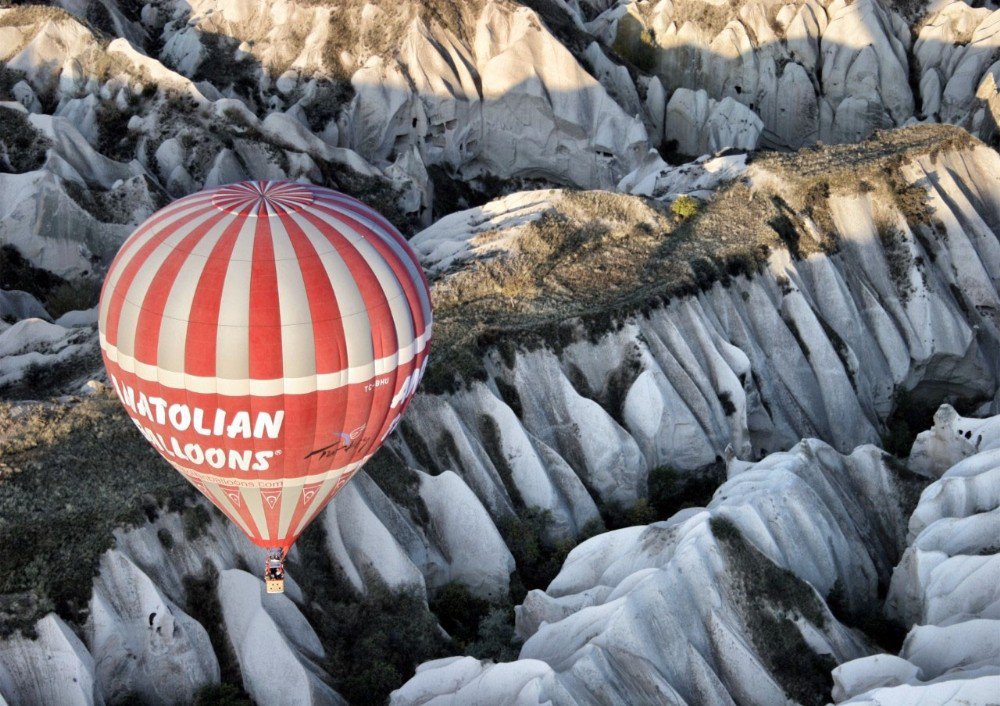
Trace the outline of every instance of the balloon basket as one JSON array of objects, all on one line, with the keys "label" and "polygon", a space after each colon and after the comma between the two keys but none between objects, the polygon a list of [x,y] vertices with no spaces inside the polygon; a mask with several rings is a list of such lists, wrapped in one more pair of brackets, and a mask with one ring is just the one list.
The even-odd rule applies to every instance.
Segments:
[{"label": "balloon basket", "polygon": [[266,592],[269,594],[279,594],[284,593],[284,579],[268,579],[265,581],[266,585]]}]

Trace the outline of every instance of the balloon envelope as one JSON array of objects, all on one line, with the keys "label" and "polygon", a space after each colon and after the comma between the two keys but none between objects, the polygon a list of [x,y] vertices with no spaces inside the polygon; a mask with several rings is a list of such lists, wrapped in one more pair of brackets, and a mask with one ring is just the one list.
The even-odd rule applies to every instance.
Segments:
[{"label": "balloon envelope", "polygon": [[427,282],[412,250],[396,229],[375,211],[355,199],[322,187],[282,181],[231,184],[181,198],[149,217],[125,242],[106,275],[99,308],[100,342],[109,380],[134,423],[155,449],[260,546],[287,549],[315,516],[365,462],[397,424],[424,371],[431,334],[431,310]]}]

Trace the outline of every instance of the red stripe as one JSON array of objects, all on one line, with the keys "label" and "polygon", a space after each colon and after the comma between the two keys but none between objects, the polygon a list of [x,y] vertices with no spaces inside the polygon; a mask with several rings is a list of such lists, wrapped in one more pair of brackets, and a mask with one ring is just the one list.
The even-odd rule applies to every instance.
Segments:
[{"label": "red stripe", "polygon": [[[352,276],[361,295],[366,311],[357,315],[366,317],[372,346],[372,361],[398,352],[398,341],[395,322],[381,283],[363,254],[348,240],[336,225],[344,223],[336,219],[323,218],[310,211],[302,211],[304,215],[335,248]],[[331,428],[323,431],[350,431],[355,420],[371,425],[372,410],[379,391],[386,388],[376,388],[375,392],[356,391],[348,397],[347,402],[341,409],[320,409],[319,416],[332,424]],[[349,361],[349,365],[356,366],[361,361]]]},{"label": "red stripe", "polygon": [[255,232],[251,268],[249,310],[249,373],[251,379],[270,379],[283,377],[282,348],[281,344],[279,296],[270,222],[267,217],[258,217]]},{"label": "red stripe", "polygon": [[[382,235],[368,227],[361,221],[334,209],[317,204],[320,210],[334,220],[349,226],[363,236],[376,250],[382,258],[389,266],[401,289],[405,295],[411,313],[415,339],[424,333],[426,326],[423,306],[419,292],[410,272],[397,253],[391,246],[386,243]],[[404,251],[409,249],[404,243]],[[417,270],[422,272],[418,264]],[[353,266],[350,271],[355,272]]]},{"label": "red stripe", "polygon": [[233,249],[246,220],[237,217],[227,227],[210,254],[196,288],[189,317],[185,353],[185,372],[192,375],[211,377],[216,375],[218,325],[222,294]]},{"label": "red stripe", "polygon": [[[236,505],[235,510],[246,526],[250,531],[250,538],[254,540],[262,538],[255,520],[248,507],[246,497],[242,494],[239,486],[226,485],[220,484],[219,489],[231,504]],[[237,506],[228,496],[231,491],[238,493],[240,502]],[[249,492],[254,492],[257,488],[250,488]],[[226,514],[232,516],[227,511]],[[237,521],[237,526],[240,526]]]},{"label": "red stripe", "polygon": [[339,203],[352,212],[367,218],[379,224],[386,233],[398,244],[412,264],[415,270],[419,272],[425,288],[429,290],[429,283],[417,256],[403,235],[382,215],[359,200],[336,191],[327,190],[327,195],[331,194],[340,198]]},{"label": "red stripe", "polygon": [[168,255],[150,280],[138,317],[135,334],[134,355],[140,362],[157,365],[160,330],[163,318],[164,309],[179,271],[190,255],[190,250],[210,232],[213,227],[227,216],[221,212],[217,217],[210,219],[186,236]]},{"label": "red stripe", "polygon": [[133,257],[132,250],[136,248],[138,243],[142,238],[166,219],[177,215],[177,213],[189,207],[195,206],[202,207],[206,201],[210,204],[210,199],[206,197],[196,199],[192,196],[171,204],[150,216],[147,220],[140,224],[137,228],[123,244],[116,255],[107,272],[101,294],[102,300],[107,294],[106,289],[116,269],[125,265]]},{"label": "red stripe", "polygon": [[314,334],[316,369],[317,374],[337,372],[347,367],[347,350],[341,314],[334,289],[322,260],[311,241],[291,215],[281,212],[280,218],[297,257],[307,295]]},{"label": "red stripe", "polygon": [[[342,371],[348,364],[347,344],[340,310],[330,278],[314,245],[293,217],[286,213],[281,213],[280,218],[296,255],[306,291],[312,325],[315,356],[315,370],[317,374]],[[310,398],[311,404],[303,405],[300,428],[303,437],[308,437],[311,448],[318,448],[327,443],[324,436],[330,432],[326,425],[318,423],[318,396],[314,395]]]},{"label": "red stripe", "polygon": [[[396,344],[397,340],[395,326],[385,293],[377,277],[365,258],[328,219],[322,219],[314,213],[302,211],[302,215],[333,245],[354,279],[366,308],[372,337],[373,351],[373,358],[377,359],[396,352],[397,348]],[[350,365],[356,365],[356,361],[350,361]]]},{"label": "red stripe", "polygon": [[139,270],[155,249],[176,232],[198,218],[212,211],[200,210],[191,212],[165,228],[139,249],[126,265],[114,289],[110,294],[112,298],[109,307],[105,335],[110,343],[117,346],[118,338],[118,328],[125,297]]}]

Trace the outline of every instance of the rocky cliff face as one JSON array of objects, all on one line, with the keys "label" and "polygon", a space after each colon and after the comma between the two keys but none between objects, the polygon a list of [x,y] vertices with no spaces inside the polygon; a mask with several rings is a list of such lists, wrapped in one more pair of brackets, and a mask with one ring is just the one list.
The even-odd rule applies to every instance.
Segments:
[{"label": "rocky cliff face", "polygon": [[[586,24],[591,31],[650,73],[648,96],[676,95],[678,89],[704,90],[711,99],[740,102],[763,121],[762,143],[794,147],[816,142],[849,142],[864,138],[874,130],[918,120],[937,120],[959,124],[987,138],[995,133],[996,18],[993,7],[973,8],[961,2],[906,6],[872,0],[863,2],[797,3],[746,2],[734,6],[696,2],[620,2]],[[684,150],[684,135],[665,123],[662,135]],[[690,120],[698,111],[695,103],[678,104]]]},{"label": "rocky cliff face", "polygon": [[[861,654],[833,670],[833,700],[853,704],[988,702],[1000,684],[996,618],[996,497],[988,474],[995,473],[998,416],[986,420],[961,418],[947,405],[939,411],[934,429],[920,436],[912,454],[941,463],[955,453],[967,456],[924,490],[906,528],[906,498],[927,481],[900,468],[875,446],[861,446],[847,457],[814,440],[755,463],[730,462],[728,476],[707,507],[684,510],[665,522],[619,530],[588,540],[571,552],[561,572],[545,591],[532,591],[518,610],[518,631],[526,640],[517,661],[499,664],[459,656],[427,663],[392,697],[392,703],[421,704],[472,701],[578,703],[736,703],[825,702],[826,665]],[[863,634],[838,622],[871,611],[888,584],[887,612],[911,626],[899,657],[879,653]]]},{"label": "rocky cliff face", "polygon": [[996,485],[999,418],[973,419],[961,417],[946,405],[935,415],[935,427],[919,436],[912,453],[937,480],[925,489],[910,519],[905,552],[893,572],[885,610],[911,628],[898,656],[876,655],[849,662],[834,669],[834,700],[854,704],[966,701],[977,704],[993,699],[1000,679],[1000,648],[997,603],[998,573],[1000,562],[996,540],[1000,522]]},{"label": "rocky cliff face", "polygon": [[[878,649],[868,637],[844,625],[876,610],[891,577],[894,617],[923,622],[924,599],[912,598],[915,552],[905,548],[907,500],[921,484],[870,445],[849,453],[855,441],[879,441],[907,389],[916,407],[946,398],[992,405],[996,389],[998,157],[984,146],[919,129],[882,138],[895,146],[879,152],[877,145],[732,164],[699,215],[687,222],[638,197],[574,194],[560,190],[521,193],[446,219],[416,236],[414,244],[434,278],[441,362],[385,457],[336,498],[322,516],[320,542],[291,569],[288,599],[262,602],[255,570],[262,558],[232,528],[209,516],[191,529],[191,506],[158,511],[134,529],[116,531],[115,548],[103,554],[79,635],[54,614],[36,624],[37,638],[9,637],[1,690],[7,700],[113,702],[133,693],[155,702],[180,702],[227,672],[256,700],[268,700],[273,683],[256,675],[277,659],[303,703],[337,702],[338,676],[314,601],[316,551],[347,591],[363,594],[416,586],[419,596],[432,598],[453,581],[488,601],[507,596],[517,564],[505,544],[524,507],[548,511],[547,541],[567,540],[646,495],[649,469],[666,466],[695,474],[724,458],[730,477],[704,510],[686,510],[664,523],[606,533],[579,546],[547,589],[530,592],[516,611],[522,660],[495,666],[468,657],[427,664],[394,698],[406,704],[504,683],[499,701],[530,691],[564,702],[595,700],[608,689],[618,699],[769,703],[782,694],[806,702],[828,689],[830,669],[865,657]],[[28,318],[2,332],[13,380],[26,371],[18,355],[55,364],[68,346],[92,346],[92,318],[80,311],[52,323]],[[911,456],[912,468],[927,473],[955,455],[953,433],[936,428]],[[501,310],[453,308],[453,294],[488,282],[504,291]],[[34,669],[36,650],[62,654],[76,682],[41,684]],[[618,242],[644,267],[596,283],[572,275],[619,259]],[[660,180],[696,193],[718,164],[660,172]],[[604,246],[566,260],[563,233],[588,232]],[[509,273],[538,268],[565,290],[535,290]],[[715,228],[717,209],[726,214],[734,240],[705,241],[693,227]],[[726,263],[744,252],[761,252],[749,275],[727,275]],[[882,152],[896,155],[907,182],[886,182]],[[792,194],[814,194],[817,171],[827,186],[805,209]],[[763,604],[746,598],[759,583],[778,586]],[[796,180],[779,212],[773,184]],[[866,186],[838,181],[839,169],[871,179]],[[658,617],[634,634],[638,614]],[[779,647],[764,638],[774,630],[788,638]],[[860,678],[843,689],[844,698],[859,694]],[[637,290],[646,308],[629,314]],[[161,690],[183,673],[185,686]],[[782,670],[795,654],[797,675]],[[660,261],[664,242],[678,249]],[[206,614],[204,594],[219,608]]]},{"label": "rocky cliff face", "polygon": [[[996,425],[942,411],[902,466],[870,444],[887,444],[900,457],[941,401],[981,416],[1000,412],[1000,160],[995,151],[994,8],[942,2],[917,11],[877,0],[846,3],[559,2],[131,3],[98,0],[0,9],[0,387],[9,403],[0,407],[0,541],[26,569],[0,577],[0,703],[173,703],[246,694],[256,701],[327,704],[393,690],[398,703],[490,701],[751,703],[933,700],[953,691],[974,702],[996,684],[993,478],[990,451]],[[247,177],[317,180],[379,204],[408,233],[432,280],[436,315],[434,363],[398,434],[326,510],[292,556],[285,598],[262,597],[259,552],[161,469],[102,388],[94,325],[94,282],[132,227],[172,197]],[[665,478],[678,486],[653,524],[650,491]],[[903,645],[879,632],[889,618],[913,629]],[[754,151],[761,146],[798,148],[819,141],[844,144],[781,154]],[[734,148],[747,151],[674,164],[679,158]],[[962,126],[910,125],[916,119]]]}]

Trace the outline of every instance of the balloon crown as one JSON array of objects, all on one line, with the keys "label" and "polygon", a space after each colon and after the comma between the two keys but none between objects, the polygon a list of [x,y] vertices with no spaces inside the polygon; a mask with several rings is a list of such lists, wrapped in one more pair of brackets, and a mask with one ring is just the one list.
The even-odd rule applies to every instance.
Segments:
[{"label": "balloon crown", "polygon": [[217,189],[213,195],[212,202],[217,209],[231,214],[254,217],[271,217],[295,212],[314,201],[314,192],[306,185],[289,181],[245,181],[224,186]]}]

